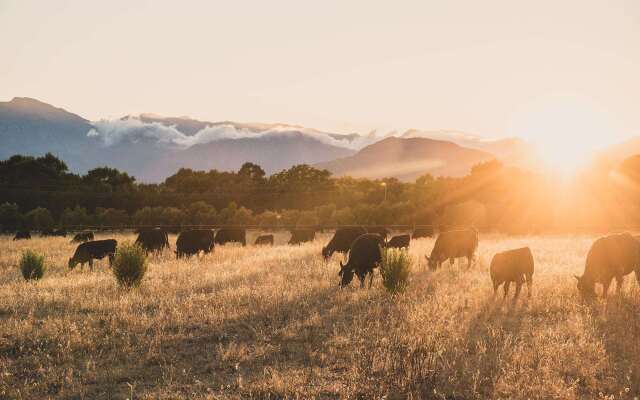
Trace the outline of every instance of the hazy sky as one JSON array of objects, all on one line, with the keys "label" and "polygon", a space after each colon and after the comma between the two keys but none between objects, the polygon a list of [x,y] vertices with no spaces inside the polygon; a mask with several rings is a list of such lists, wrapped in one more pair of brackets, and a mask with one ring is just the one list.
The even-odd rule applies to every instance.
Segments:
[{"label": "hazy sky", "polygon": [[187,115],[203,119],[294,123],[339,132],[380,128],[456,129],[488,136],[518,135],[540,142],[565,138],[567,145],[578,136],[590,144],[640,134],[640,1],[581,0],[485,1],[273,1],[56,1],[0,0],[0,101],[17,96],[34,97],[94,119],[146,112],[168,115]]}]

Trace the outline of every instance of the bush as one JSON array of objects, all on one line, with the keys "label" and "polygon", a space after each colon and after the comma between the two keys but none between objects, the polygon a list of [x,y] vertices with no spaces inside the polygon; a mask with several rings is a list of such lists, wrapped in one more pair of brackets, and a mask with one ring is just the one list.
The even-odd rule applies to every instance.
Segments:
[{"label": "bush", "polygon": [[408,285],[409,281],[409,277],[411,272],[412,260],[406,249],[382,249],[382,254],[381,273],[384,287],[392,294],[400,293],[404,291]]},{"label": "bush", "polygon": [[43,277],[45,272],[44,257],[31,250],[27,250],[22,253],[19,266],[22,274],[25,280],[38,280]]},{"label": "bush", "polygon": [[147,270],[147,259],[146,252],[139,245],[126,242],[118,245],[112,267],[113,273],[119,285],[129,288],[140,285],[141,282]]}]

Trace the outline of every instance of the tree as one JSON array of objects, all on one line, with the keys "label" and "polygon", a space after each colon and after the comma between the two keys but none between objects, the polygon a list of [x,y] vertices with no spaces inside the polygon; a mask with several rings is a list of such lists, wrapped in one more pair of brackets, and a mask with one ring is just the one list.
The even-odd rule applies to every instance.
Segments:
[{"label": "tree", "polygon": [[30,228],[40,230],[53,227],[54,223],[54,220],[50,212],[46,208],[38,207],[26,213],[25,217],[30,227]]},{"label": "tree", "polygon": [[7,232],[11,232],[15,231],[19,229],[23,226],[24,222],[24,218],[19,209],[17,204],[13,203],[5,203],[0,206],[0,230]]},{"label": "tree", "polygon": [[63,212],[60,218],[60,223],[66,226],[81,225],[85,225],[90,223],[90,218],[85,208],[76,205],[73,209],[66,208]]},{"label": "tree", "polygon": [[135,178],[130,176],[125,172],[121,172],[114,168],[104,167],[100,167],[91,170],[82,178],[85,183],[98,190],[111,192],[120,191],[130,191],[134,186]]}]

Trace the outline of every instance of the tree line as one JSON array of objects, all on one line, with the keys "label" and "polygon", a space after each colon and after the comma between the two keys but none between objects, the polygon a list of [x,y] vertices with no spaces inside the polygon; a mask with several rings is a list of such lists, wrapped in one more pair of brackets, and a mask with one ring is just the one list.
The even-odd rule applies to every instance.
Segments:
[{"label": "tree line", "polygon": [[110,167],[95,168],[82,175],[71,173],[65,163],[50,153],[40,157],[17,155],[0,162],[0,230],[11,231],[22,228],[41,229],[57,226],[194,225],[318,225],[419,225],[474,226],[484,230],[515,233],[534,233],[546,231],[607,229],[640,225],[640,156],[631,157],[618,166],[595,165],[568,182],[541,174],[505,166],[495,160],[473,166],[467,176],[456,178],[424,175],[412,182],[402,182],[394,178],[376,179],[356,179],[348,177],[333,177],[329,172],[306,165],[297,165],[270,176],[258,165],[247,161],[238,171],[196,171],[184,168],[157,184],[140,183],[126,173]]}]

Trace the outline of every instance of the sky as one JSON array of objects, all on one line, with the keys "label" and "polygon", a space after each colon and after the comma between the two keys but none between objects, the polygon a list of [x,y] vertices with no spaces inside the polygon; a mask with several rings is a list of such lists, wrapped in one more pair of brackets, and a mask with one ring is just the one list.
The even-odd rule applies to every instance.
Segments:
[{"label": "sky", "polygon": [[145,112],[171,116],[185,115],[201,119],[292,123],[340,133],[413,128],[428,130],[454,129],[489,137],[519,136],[538,144],[560,143],[560,148],[578,143],[585,149],[640,134],[640,3],[636,1],[543,0],[533,1],[356,1],[334,0],[313,1],[289,0],[255,1],[62,1],[0,0],[0,102],[18,96],[33,97],[95,120]]}]

